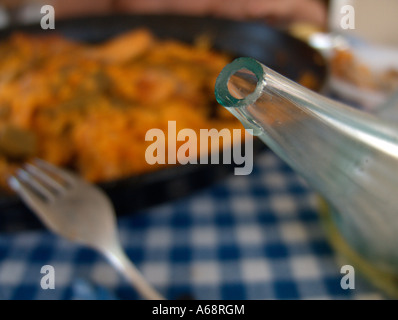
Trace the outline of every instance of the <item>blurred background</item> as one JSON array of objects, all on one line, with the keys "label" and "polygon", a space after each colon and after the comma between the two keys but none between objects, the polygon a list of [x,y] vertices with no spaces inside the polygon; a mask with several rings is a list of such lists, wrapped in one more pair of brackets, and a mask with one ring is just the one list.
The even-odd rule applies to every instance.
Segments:
[{"label": "blurred background", "polygon": [[[92,181],[100,177],[109,178],[100,181],[115,205],[122,243],[128,255],[152,284],[169,299],[189,298],[196,299],[386,299],[397,293],[396,277],[388,288],[373,276],[358,271],[355,289],[343,289],[341,267],[353,262],[333,245],[324,227],[317,195],[302,179],[265,146],[256,145],[253,172],[250,176],[234,176],[230,167],[187,166],[183,169],[165,168],[153,172],[120,170],[128,160],[139,158],[135,153],[125,151],[132,136],[143,141],[144,129],[133,133],[119,129],[123,136],[108,141],[111,131],[130,126],[139,126],[138,122],[123,122],[125,111],[112,111],[85,124],[102,123],[100,134],[98,127],[82,126],[77,130],[82,154],[93,141],[106,141],[95,155],[71,166],[86,171]],[[186,62],[172,78],[211,79],[206,85],[196,82],[192,88],[205,95],[210,109],[200,110],[209,126],[237,126],[227,114],[218,114],[213,95],[215,78],[229,59],[211,52],[220,48],[223,54],[252,56],[284,75],[324,95],[385,118],[398,118],[396,111],[384,106],[398,105],[398,23],[396,16],[398,2],[393,0],[231,0],[227,1],[203,0],[190,1],[176,0],[50,0],[1,0],[0,5],[1,39],[5,41],[17,31],[44,35],[48,31],[40,30],[41,6],[49,4],[55,8],[55,32],[70,40],[92,45],[80,49],[88,70],[97,70],[87,60],[108,66],[106,77],[95,78],[94,85],[102,100],[95,100],[86,91],[82,92],[107,112],[108,102],[123,105],[119,110],[144,98],[139,94],[153,83],[157,88],[170,86],[171,73],[151,73],[144,80],[132,74],[143,65],[153,67],[141,54],[134,62],[130,55],[138,34],[111,42],[116,37],[137,27],[147,28],[161,38],[193,43],[200,52],[161,44],[156,54],[142,49],[158,63],[162,60],[160,52],[172,52],[166,63],[177,56]],[[45,230],[33,214],[5,190],[2,196],[0,218],[3,226],[0,235],[0,299],[136,299],[138,294],[97,253],[62,239]],[[46,122],[35,122],[30,128],[22,114],[30,102],[38,109],[44,102],[33,102],[27,98],[34,80],[43,81],[38,72],[20,81],[9,85],[12,77],[5,76],[9,66],[19,68],[26,57],[53,57],[52,64],[45,72],[60,72],[68,67],[72,70],[69,84],[58,84],[55,96],[73,81],[72,92],[90,81],[85,78],[85,68],[78,72],[77,57],[69,64],[62,65],[64,57],[56,56],[57,46],[66,52],[74,45],[61,39],[50,44],[16,36],[11,44],[0,45],[0,56],[5,57],[0,67],[0,95],[5,96],[0,106],[11,105],[11,117],[1,115],[1,126],[20,124],[25,131],[38,127]],[[162,114],[162,121],[182,119],[197,129],[205,122],[194,113],[184,113],[184,98],[169,96],[172,114],[160,111],[161,102],[150,91],[153,104],[145,115],[132,110],[132,115],[154,125],[160,124],[153,119]],[[39,146],[38,154],[59,165],[69,165],[79,157],[76,152],[63,158],[66,141]],[[54,265],[57,274],[55,290],[41,290],[40,285],[40,267],[47,264]],[[21,163],[2,154],[0,172],[4,175]],[[204,61],[207,74],[198,77],[185,71]],[[129,91],[129,83],[146,84],[134,93]],[[5,131],[0,132],[0,151],[5,149]],[[38,101],[53,101],[52,93],[38,97]],[[117,88],[104,82],[123,79]],[[104,159],[111,159],[112,163],[94,168]],[[19,61],[13,61],[13,50],[18,50]],[[151,38],[141,34],[139,45]],[[60,101],[76,104],[75,97]],[[55,125],[46,134],[60,131]],[[102,97],[111,90],[112,100]],[[100,53],[90,51],[97,45]],[[355,9],[352,18],[348,6]],[[43,82],[43,88],[51,87]]]}]

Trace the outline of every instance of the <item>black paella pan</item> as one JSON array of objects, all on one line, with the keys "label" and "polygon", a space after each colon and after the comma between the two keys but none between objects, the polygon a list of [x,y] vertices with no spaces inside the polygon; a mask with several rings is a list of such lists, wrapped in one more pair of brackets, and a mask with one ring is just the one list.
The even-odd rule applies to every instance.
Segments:
[{"label": "black paella pan", "polygon": [[[309,72],[314,76],[318,85],[317,90],[321,89],[325,81],[327,71],[324,60],[320,54],[304,43],[284,33],[278,31],[262,23],[242,22],[206,17],[195,17],[164,15],[114,15],[110,16],[81,17],[55,21],[55,30],[42,30],[39,23],[32,25],[16,26],[0,31],[0,39],[4,39],[14,31],[21,31],[31,33],[46,33],[55,32],[71,39],[93,43],[104,41],[124,32],[140,27],[146,27],[161,39],[174,39],[189,43],[193,43],[198,36],[205,36],[209,38],[214,48],[228,53],[234,57],[245,56],[250,56],[260,61],[269,67],[293,80],[298,80],[304,73]],[[190,164],[177,166],[137,176],[133,176],[102,184],[100,185],[109,195],[115,206],[117,214],[132,213],[139,209],[184,196],[200,188],[207,186],[228,174],[232,174],[233,165],[216,165]],[[0,193],[0,231],[19,230],[41,226],[40,222],[34,216],[19,200],[16,196]],[[263,147],[262,143],[255,143],[255,153],[259,152]]]}]

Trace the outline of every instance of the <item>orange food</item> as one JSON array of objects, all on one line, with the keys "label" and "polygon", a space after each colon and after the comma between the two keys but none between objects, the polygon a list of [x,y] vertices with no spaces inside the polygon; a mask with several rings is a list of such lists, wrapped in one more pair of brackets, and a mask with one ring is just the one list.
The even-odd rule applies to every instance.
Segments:
[{"label": "orange food", "polygon": [[[101,44],[93,45],[71,41],[61,36],[38,36],[16,33],[0,44],[0,186],[6,187],[6,177],[23,163],[36,156],[57,165],[72,168],[91,182],[107,181],[155,170],[165,165],[149,165],[145,158],[145,151],[154,142],[145,140],[147,131],[154,128],[162,129],[167,135],[168,121],[176,121],[176,131],[187,128],[192,129],[200,136],[200,129],[243,129],[239,121],[223,108],[216,103],[214,96],[215,81],[222,68],[232,60],[228,55],[211,50],[208,37],[199,37],[194,45],[189,45],[177,41],[156,39],[147,29],[138,29],[121,35]],[[300,80],[303,84],[312,87],[316,81],[312,74],[305,73]],[[176,150],[186,141],[178,141],[172,150]],[[166,137],[165,150],[169,150]]]},{"label": "orange food", "polygon": [[[0,45],[0,181],[4,185],[6,176],[16,167],[33,157],[38,157],[58,165],[73,168],[91,182],[105,181],[158,169],[160,165],[149,165],[145,160],[145,150],[152,142],[144,140],[148,129],[157,128],[167,130],[168,121],[176,121],[177,129],[190,128],[197,132],[201,129],[241,128],[240,123],[225,110],[215,103],[213,91],[215,80],[221,70],[231,60],[228,56],[199,45],[189,45],[169,40],[160,41],[144,28],[121,35],[103,44],[94,45],[72,42],[60,36],[36,36],[16,33]],[[34,138],[37,147],[22,148],[13,153],[20,156],[14,159],[2,147],[1,136],[8,137],[14,130],[21,130],[20,141],[28,131]]]},{"label": "orange food", "polygon": [[398,87],[398,70],[391,68],[381,71],[372,70],[370,67],[363,63],[355,56],[353,52],[347,49],[335,49],[331,61],[331,70],[333,75],[351,84],[363,89],[388,93],[394,92]]}]

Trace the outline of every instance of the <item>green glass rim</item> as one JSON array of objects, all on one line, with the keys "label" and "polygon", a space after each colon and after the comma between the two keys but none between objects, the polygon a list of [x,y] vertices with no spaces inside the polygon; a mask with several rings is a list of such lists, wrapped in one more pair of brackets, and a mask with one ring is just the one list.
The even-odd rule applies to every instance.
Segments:
[{"label": "green glass rim", "polygon": [[[215,93],[216,99],[218,103],[225,107],[240,107],[249,105],[255,102],[258,98],[265,83],[262,79],[264,78],[264,70],[261,64],[256,60],[252,58],[248,57],[240,57],[231,62],[230,64],[226,65],[220,73],[216,80],[215,89]],[[255,90],[244,98],[243,99],[239,99],[231,95],[230,91],[228,89],[228,83],[231,76],[238,71],[243,69],[246,69],[252,72],[256,76],[257,80],[257,84]]]}]

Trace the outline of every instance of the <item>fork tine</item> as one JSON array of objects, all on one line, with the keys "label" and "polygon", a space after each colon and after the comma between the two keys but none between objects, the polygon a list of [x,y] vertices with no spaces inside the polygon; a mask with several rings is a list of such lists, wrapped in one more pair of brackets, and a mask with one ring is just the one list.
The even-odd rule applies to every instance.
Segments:
[{"label": "fork tine", "polygon": [[15,177],[13,176],[9,176],[8,179],[8,184],[12,190],[18,193],[20,188],[20,184],[19,180]]},{"label": "fork tine", "polygon": [[39,198],[37,194],[23,181],[19,178],[14,176],[12,176],[8,179],[8,183],[11,188],[21,196],[28,206],[35,210],[35,212],[40,213],[44,208],[44,204],[43,200]]},{"label": "fork tine", "polygon": [[27,163],[24,167],[25,167],[26,171],[32,176],[45,184],[56,191],[60,193],[65,192],[66,188],[66,186],[50,176],[44,170],[40,168],[35,165]]},{"label": "fork tine", "polygon": [[33,162],[36,166],[37,167],[52,174],[57,177],[61,178],[66,183],[70,185],[76,184],[75,183],[76,178],[65,170],[56,167],[47,162],[37,158],[33,160]]},{"label": "fork tine", "polygon": [[21,181],[23,182],[26,187],[30,187],[30,189],[38,195],[47,200],[50,201],[54,200],[54,195],[49,188],[48,188],[43,184],[39,181],[32,175],[28,172],[22,169],[18,169],[16,173],[17,178],[21,185]]}]

